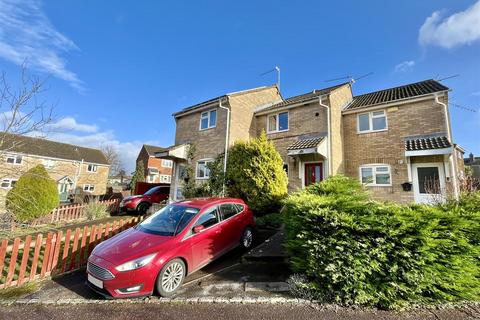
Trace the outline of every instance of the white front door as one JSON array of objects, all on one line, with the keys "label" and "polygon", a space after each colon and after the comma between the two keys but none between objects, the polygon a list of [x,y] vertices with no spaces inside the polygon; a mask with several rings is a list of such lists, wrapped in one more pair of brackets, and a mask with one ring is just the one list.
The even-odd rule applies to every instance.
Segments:
[{"label": "white front door", "polygon": [[445,189],[445,180],[444,167],[443,163],[420,163],[418,164],[412,164],[413,182],[413,186],[415,202],[418,203],[432,204],[442,202],[444,201]]}]

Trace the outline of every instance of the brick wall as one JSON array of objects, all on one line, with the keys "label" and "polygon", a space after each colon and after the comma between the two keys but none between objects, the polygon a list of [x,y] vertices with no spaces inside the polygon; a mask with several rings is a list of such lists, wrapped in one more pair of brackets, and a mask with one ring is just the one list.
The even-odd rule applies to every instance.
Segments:
[{"label": "brick wall", "polygon": [[[371,187],[374,198],[382,200],[390,200],[404,203],[413,201],[413,191],[408,192],[402,191],[401,183],[408,181],[408,174],[404,146],[404,138],[408,136],[432,134],[446,132],[445,119],[443,108],[432,99],[393,106],[386,109],[388,130],[380,132],[357,134],[357,113],[343,115],[344,138],[345,175],[359,179],[359,165],[381,163],[390,165],[392,174],[392,187]],[[434,162],[438,160],[434,157],[429,157],[428,162]],[[412,158],[412,161],[422,161],[422,159]]]},{"label": "brick wall", "polygon": [[330,116],[331,120],[331,159],[330,164],[332,167],[331,171],[333,175],[345,172],[344,171],[344,139],[342,115],[342,111],[345,106],[352,101],[351,84],[347,84],[332,91],[329,96],[329,100],[327,104],[330,106],[331,114]]},{"label": "brick wall", "polygon": [[274,86],[266,89],[252,92],[248,94],[236,94],[229,96],[229,103],[231,107],[231,120],[230,141],[230,145],[239,140],[247,140],[251,137],[256,137],[256,127],[254,113],[254,108],[261,106],[275,103],[281,101],[281,96],[276,86]]}]

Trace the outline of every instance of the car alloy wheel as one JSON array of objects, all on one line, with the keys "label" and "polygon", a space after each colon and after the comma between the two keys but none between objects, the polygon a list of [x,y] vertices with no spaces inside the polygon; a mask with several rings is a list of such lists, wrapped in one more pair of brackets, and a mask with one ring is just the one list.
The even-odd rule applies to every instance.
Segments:
[{"label": "car alloy wheel", "polygon": [[185,265],[182,260],[178,259],[174,259],[166,264],[163,268],[157,280],[157,288],[161,296],[170,296],[180,287],[183,282],[185,274]]},{"label": "car alloy wheel", "polygon": [[246,249],[248,249],[252,246],[253,242],[253,232],[251,228],[246,228],[242,236],[241,242],[242,246]]}]

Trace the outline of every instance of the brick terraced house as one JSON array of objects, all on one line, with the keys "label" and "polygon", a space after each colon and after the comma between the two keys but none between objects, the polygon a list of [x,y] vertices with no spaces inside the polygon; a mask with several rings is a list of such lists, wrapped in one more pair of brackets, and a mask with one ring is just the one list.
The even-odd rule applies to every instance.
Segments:
[{"label": "brick terraced house", "polygon": [[148,145],[144,144],[141,149],[137,158],[137,163],[142,162],[145,170],[145,174],[146,182],[153,183],[171,183],[172,172],[173,162],[171,159],[166,159],[156,158],[155,155],[156,153],[163,152],[167,150],[167,148],[160,147]]},{"label": "brick terraced house", "polygon": [[51,178],[57,182],[60,201],[67,201],[69,196],[73,194],[100,195],[105,194],[110,166],[104,154],[99,150],[44,139],[12,134],[1,133],[0,154],[0,207],[3,211],[5,203],[5,196],[22,174],[37,165],[41,164],[45,167]]},{"label": "brick terraced house", "polygon": [[359,180],[370,190],[374,198],[404,203],[413,202],[424,203],[443,198],[446,193],[458,195],[459,181],[463,174],[463,149],[453,143],[448,106],[448,88],[433,79],[356,96],[353,95],[351,83],[345,83],[284,99],[276,86],[264,87],[227,94],[184,109],[173,115],[176,121],[176,131],[175,146],[156,154],[174,160],[174,170],[170,199],[180,199],[182,183],[180,176],[186,160],[187,151],[190,145],[195,145],[196,153],[193,160],[196,168],[196,179],[200,183],[210,177],[206,164],[238,140],[247,140],[265,131],[282,157],[289,181],[289,191],[293,191],[336,174],[343,174]]}]

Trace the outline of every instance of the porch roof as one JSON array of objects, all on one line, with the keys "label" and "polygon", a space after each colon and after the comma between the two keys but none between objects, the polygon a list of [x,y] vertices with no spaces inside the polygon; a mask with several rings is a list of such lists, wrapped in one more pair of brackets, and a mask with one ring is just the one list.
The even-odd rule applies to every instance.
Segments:
[{"label": "porch roof", "polygon": [[408,156],[434,155],[437,154],[448,154],[452,152],[452,145],[446,136],[442,135],[435,135],[437,136],[418,137],[407,139],[405,141],[405,155]]},{"label": "porch roof", "polygon": [[323,137],[319,137],[304,139],[300,139],[296,141],[287,147],[287,154],[291,156],[306,154],[318,153],[326,156],[326,148],[323,143],[326,140],[324,136]]}]

